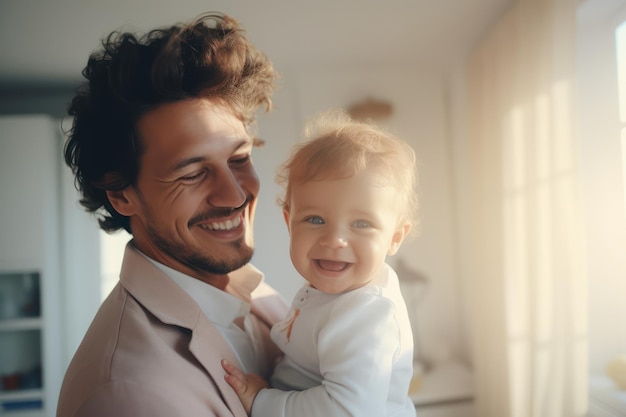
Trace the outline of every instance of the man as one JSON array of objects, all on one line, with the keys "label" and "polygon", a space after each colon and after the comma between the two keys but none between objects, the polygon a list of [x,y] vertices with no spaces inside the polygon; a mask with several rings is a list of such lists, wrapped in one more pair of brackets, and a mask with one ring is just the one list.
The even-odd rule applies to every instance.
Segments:
[{"label": "man", "polygon": [[103,303],[68,368],[61,391],[57,413],[59,417],[90,416],[243,416],[247,415],[233,390],[226,384],[220,362],[224,358],[251,372],[269,373],[278,352],[269,339],[269,329],[286,311],[286,303],[262,281],[262,274],[249,264],[253,251],[252,226],[259,185],[251,160],[251,151],[257,140],[253,135],[254,113],[263,104],[269,109],[275,76],[271,63],[247,41],[236,21],[224,15],[206,15],[191,23],[153,31],[140,38],[130,34],[112,33],[103,43],[102,51],[92,54],[83,73],[88,82],[71,103],[69,113],[75,119],[65,151],[66,162],[73,169],[85,209],[98,214],[101,228],[110,232],[123,228],[134,236],[126,249],[118,285]]}]

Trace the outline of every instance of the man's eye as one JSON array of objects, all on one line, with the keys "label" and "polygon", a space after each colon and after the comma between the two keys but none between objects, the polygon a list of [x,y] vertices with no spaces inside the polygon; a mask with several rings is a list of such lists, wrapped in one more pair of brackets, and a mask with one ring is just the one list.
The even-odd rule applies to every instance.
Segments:
[{"label": "man's eye", "polygon": [[196,182],[202,179],[205,175],[205,171],[203,170],[204,171],[199,171],[179,178],[182,182],[191,183]]},{"label": "man's eye", "polygon": [[368,228],[371,226],[369,222],[362,220],[358,220],[354,222],[352,226],[358,228]]},{"label": "man's eye", "polygon": [[230,161],[232,165],[244,165],[248,163],[251,159],[251,155],[249,154],[239,157],[235,158]]},{"label": "man's eye", "polygon": [[324,219],[318,216],[313,216],[306,218],[305,221],[309,222],[309,223],[318,225],[320,224],[324,224]]}]

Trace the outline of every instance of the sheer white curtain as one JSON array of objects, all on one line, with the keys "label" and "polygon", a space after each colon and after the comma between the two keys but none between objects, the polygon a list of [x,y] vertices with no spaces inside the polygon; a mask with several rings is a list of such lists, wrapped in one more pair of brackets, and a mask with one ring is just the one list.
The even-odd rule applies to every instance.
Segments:
[{"label": "sheer white curtain", "polygon": [[465,216],[470,223],[470,239],[460,246],[468,262],[463,284],[471,315],[472,352],[476,379],[476,415],[482,417],[567,417],[584,416],[587,406],[587,365],[586,280],[579,201],[577,154],[574,113],[575,13],[577,2],[573,0],[528,0],[518,2],[507,12],[470,56],[466,67],[467,149],[465,165],[472,199]]}]

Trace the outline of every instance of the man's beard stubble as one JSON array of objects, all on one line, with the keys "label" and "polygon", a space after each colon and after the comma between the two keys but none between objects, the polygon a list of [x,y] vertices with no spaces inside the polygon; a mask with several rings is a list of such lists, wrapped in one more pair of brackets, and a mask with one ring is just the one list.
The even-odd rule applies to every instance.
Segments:
[{"label": "man's beard stubble", "polygon": [[[254,242],[249,247],[245,243],[245,236],[238,240],[230,244],[233,248],[237,256],[230,259],[217,259],[212,257],[208,254],[196,252],[188,250],[188,246],[182,242],[175,242],[174,240],[163,237],[152,224],[152,213],[145,201],[142,194],[137,189],[137,194],[146,209],[147,219],[146,230],[155,245],[165,254],[191,269],[203,273],[207,273],[215,275],[225,275],[240,268],[250,262],[252,258],[254,249]],[[196,222],[216,217],[228,215],[232,213],[233,209],[223,209],[222,212],[213,211],[213,213],[200,215],[190,220],[190,227]],[[252,201],[252,197],[248,196],[241,207],[249,206]]]},{"label": "man's beard stubble", "polygon": [[216,275],[225,275],[240,268],[250,262],[253,255],[253,247],[245,245],[245,237],[230,244],[237,255],[228,259],[216,259],[208,254],[190,251],[185,244],[175,242],[170,239],[163,238],[151,225],[148,225],[147,230],[152,239],[153,243],[162,251],[169,256],[184,265],[196,271]]}]

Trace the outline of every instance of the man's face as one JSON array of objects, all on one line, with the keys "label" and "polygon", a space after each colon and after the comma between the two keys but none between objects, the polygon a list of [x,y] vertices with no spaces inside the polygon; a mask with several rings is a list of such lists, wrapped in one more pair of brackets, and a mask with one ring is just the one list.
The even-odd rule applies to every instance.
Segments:
[{"label": "man's face", "polygon": [[162,105],[143,116],[138,123],[138,133],[144,149],[141,157],[137,184],[124,190],[123,214],[130,216],[135,245],[148,256],[172,268],[196,277],[219,287],[224,283],[223,275],[244,265],[250,260],[253,252],[253,235],[252,226],[259,184],[251,159],[253,143],[243,124],[227,108],[205,99],[194,99]]}]

